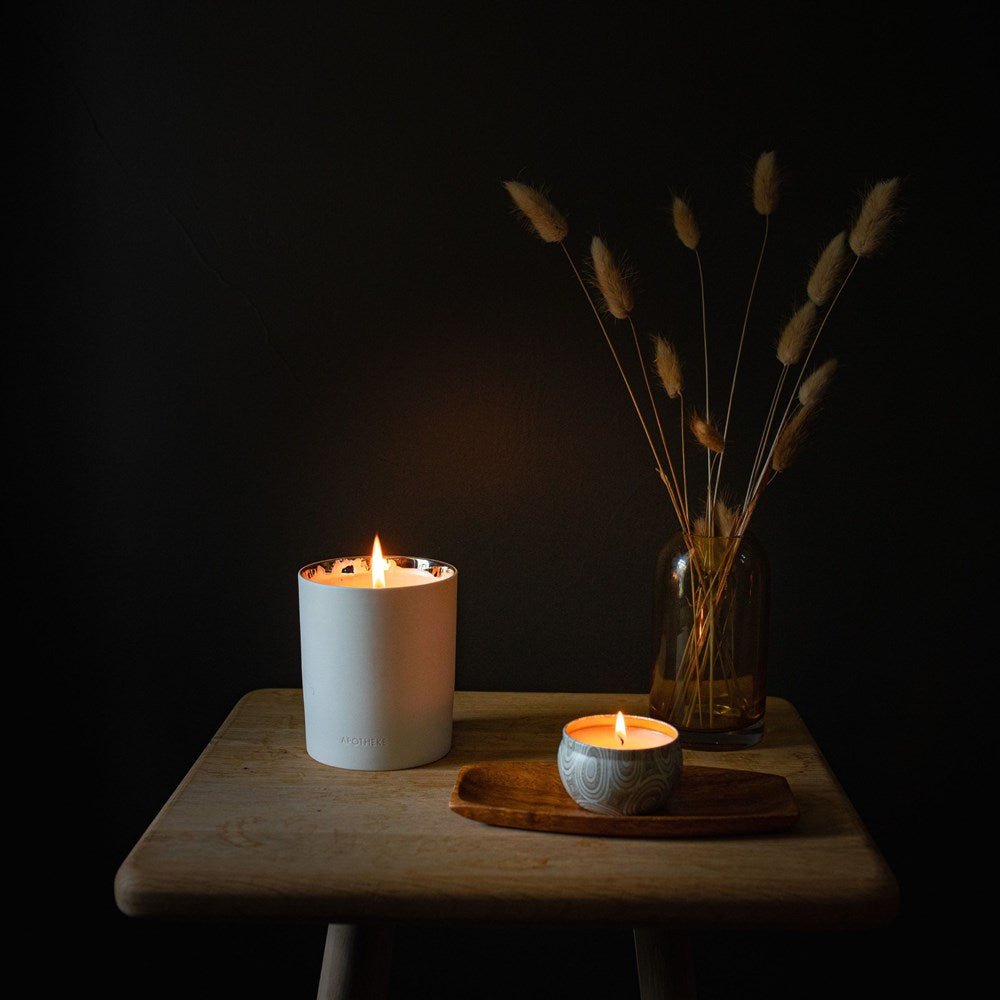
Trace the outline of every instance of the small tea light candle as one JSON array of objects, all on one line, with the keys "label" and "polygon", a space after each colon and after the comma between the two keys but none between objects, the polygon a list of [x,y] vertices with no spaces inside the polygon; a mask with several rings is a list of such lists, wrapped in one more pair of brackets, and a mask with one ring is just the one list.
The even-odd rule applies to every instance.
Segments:
[{"label": "small tea light candle", "polygon": [[564,728],[558,756],[560,778],[568,794],[584,809],[609,815],[640,815],[664,811],[680,775],[682,756],[678,731],[669,724],[652,718],[625,715],[620,711],[615,715],[599,715],[583,717],[567,724]]},{"label": "small tea light candle", "polygon": [[385,770],[420,766],[444,756],[451,747],[455,665],[457,572],[453,566],[431,559],[411,557],[384,558],[377,535],[371,557],[343,557],[312,563],[298,572],[306,751],[319,762],[348,769]]}]

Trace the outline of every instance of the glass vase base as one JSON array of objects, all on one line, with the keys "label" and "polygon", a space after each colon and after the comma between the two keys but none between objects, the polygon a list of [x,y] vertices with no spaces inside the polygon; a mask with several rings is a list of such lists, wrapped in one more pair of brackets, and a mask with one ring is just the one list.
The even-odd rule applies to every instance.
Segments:
[{"label": "glass vase base", "polygon": [[747,727],[733,730],[716,730],[688,728],[676,726],[680,733],[680,744],[682,748],[694,750],[719,751],[747,749],[758,744],[764,736],[764,721],[762,717],[759,721]]}]

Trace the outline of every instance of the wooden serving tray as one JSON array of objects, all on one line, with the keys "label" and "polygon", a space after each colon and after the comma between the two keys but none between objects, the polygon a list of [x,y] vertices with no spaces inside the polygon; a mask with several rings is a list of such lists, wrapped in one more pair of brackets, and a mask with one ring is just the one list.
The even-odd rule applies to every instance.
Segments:
[{"label": "wooden serving tray", "polygon": [[798,810],[786,779],[778,775],[732,769],[685,765],[666,814],[635,816],[609,816],[583,810],[568,796],[561,782],[556,762],[498,761],[463,766],[459,772],[449,803],[452,810],[465,817],[493,825],[549,832],[605,836],[640,837],[696,837],[771,832],[790,828],[798,819]]}]

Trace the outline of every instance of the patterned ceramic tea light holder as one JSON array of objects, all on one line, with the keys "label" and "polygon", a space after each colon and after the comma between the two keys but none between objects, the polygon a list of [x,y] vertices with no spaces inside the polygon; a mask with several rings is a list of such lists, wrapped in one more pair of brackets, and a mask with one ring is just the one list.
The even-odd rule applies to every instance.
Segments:
[{"label": "patterned ceramic tea light holder", "polygon": [[682,757],[678,730],[670,724],[655,719],[637,716],[626,716],[620,712],[615,715],[595,715],[576,719],[564,727],[558,755],[559,775],[567,792],[583,809],[608,815],[643,815],[663,812],[680,776]]}]

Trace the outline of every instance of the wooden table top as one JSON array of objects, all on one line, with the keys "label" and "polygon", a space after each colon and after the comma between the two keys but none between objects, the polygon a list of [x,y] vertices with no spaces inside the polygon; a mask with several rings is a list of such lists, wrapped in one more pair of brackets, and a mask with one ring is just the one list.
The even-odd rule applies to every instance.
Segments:
[{"label": "wooden table top", "polygon": [[448,799],[461,764],[500,759],[554,760],[564,723],[581,715],[619,710],[643,715],[647,707],[646,695],[456,692],[453,749],[443,760],[417,769],[382,772],[347,771],[318,764],[305,754],[301,690],[265,688],[244,696],[122,865],[114,882],[117,904],[127,915],[288,918],[350,923],[423,919],[656,924],[674,928],[745,927],[788,929],[865,927],[887,922],[898,908],[895,880],[793,706],[783,699],[768,698],[766,737],[754,750],[717,753],[685,751],[686,762],[772,772],[786,776],[802,814],[794,830],[773,835],[704,839],[648,840],[577,836],[492,827],[451,812]]}]

